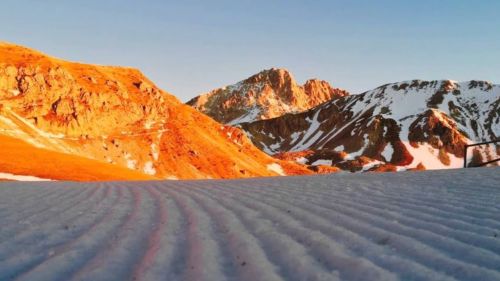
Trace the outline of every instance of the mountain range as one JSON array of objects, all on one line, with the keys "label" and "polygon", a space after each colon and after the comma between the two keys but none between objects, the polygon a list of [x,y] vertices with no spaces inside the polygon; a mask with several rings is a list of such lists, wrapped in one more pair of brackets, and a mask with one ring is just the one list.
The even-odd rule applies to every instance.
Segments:
[{"label": "mountain range", "polygon": [[[65,180],[176,179],[232,178],[325,173],[340,171],[395,171],[413,169],[432,169],[461,167],[464,144],[497,138],[500,133],[500,86],[484,81],[457,82],[448,80],[436,81],[415,80],[389,84],[361,94],[351,94],[322,80],[310,79],[300,86],[287,70],[275,68],[262,71],[235,84],[209,91],[184,104],[171,94],[159,88],[136,68],[105,66],[64,61],[25,47],[0,42],[0,175],[28,175],[43,179]],[[499,154],[498,147],[473,151],[472,163],[487,160]]]},{"label": "mountain range", "polygon": [[[285,82],[285,87],[263,76],[291,77],[285,70],[270,69],[235,84],[221,88],[187,102],[216,119],[243,129],[255,146],[279,159],[296,161],[317,172],[326,172],[335,170],[360,171],[398,171],[402,170],[459,168],[463,166],[464,146],[471,143],[497,139],[500,133],[500,86],[484,81],[459,82],[448,80],[425,81],[414,80],[388,84],[360,94],[350,95],[345,91],[328,87],[319,87],[305,95],[300,90],[296,90],[296,99],[312,96],[317,105],[298,109],[285,102],[278,104],[279,112],[272,115],[262,113],[261,107],[273,107],[262,103],[255,103],[253,97],[269,96],[271,92],[274,101],[289,100],[289,89],[304,89],[296,86],[293,79],[276,79]],[[467,161],[472,165],[498,158],[500,147],[493,145],[470,150],[472,156]],[[222,106],[228,99],[233,104],[253,104],[244,111],[238,108],[238,116],[227,119],[220,118],[228,115]]]}]

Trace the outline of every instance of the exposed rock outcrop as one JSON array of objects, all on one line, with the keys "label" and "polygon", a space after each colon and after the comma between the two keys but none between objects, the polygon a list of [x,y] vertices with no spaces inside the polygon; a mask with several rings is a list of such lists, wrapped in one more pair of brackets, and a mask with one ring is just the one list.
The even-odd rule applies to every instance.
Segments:
[{"label": "exposed rock outcrop", "polygon": [[241,123],[267,119],[278,117],[288,113],[295,113],[302,112],[332,99],[349,95],[346,91],[331,87],[329,83],[325,81],[314,79],[309,80],[302,86],[297,84],[293,77],[287,70],[273,68],[261,72],[235,84],[214,90],[206,94],[201,95],[187,102],[187,104],[208,115],[214,119],[222,123],[233,125]]}]

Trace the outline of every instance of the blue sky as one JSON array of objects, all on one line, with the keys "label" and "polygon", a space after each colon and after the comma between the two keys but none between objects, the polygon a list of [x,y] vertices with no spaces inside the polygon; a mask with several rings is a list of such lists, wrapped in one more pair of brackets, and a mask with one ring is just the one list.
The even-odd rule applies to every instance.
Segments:
[{"label": "blue sky", "polygon": [[463,80],[480,79],[500,83],[500,1],[423,0],[415,1],[396,0],[362,1],[280,1],[276,0],[258,1],[166,1],[98,0],[75,1],[51,0],[37,1],[7,0],[2,2],[0,9],[0,39],[34,48],[60,58],[99,64],[134,66],[140,69],[159,86],[185,101],[194,96],[212,89],[239,81],[263,69],[280,66],[289,69],[299,83],[313,77],[329,81],[335,86],[357,93],[391,82],[414,79],[444,79]]}]

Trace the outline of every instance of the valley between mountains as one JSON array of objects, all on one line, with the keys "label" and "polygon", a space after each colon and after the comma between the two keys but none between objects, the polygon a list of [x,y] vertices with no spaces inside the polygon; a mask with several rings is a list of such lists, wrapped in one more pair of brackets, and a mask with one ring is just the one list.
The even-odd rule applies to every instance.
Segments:
[{"label": "valley between mountains", "polygon": [[[287,70],[275,68],[265,70],[234,84],[215,89],[196,97],[184,104],[171,94],[159,88],[138,70],[132,68],[94,65],[64,61],[25,47],[0,42],[0,178],[9,179],[24,176],[52,180],[117,180],[238,178],[311,174],[336,172],[391,171],[458,168],[463,165],[464,145],[498,138],[500,132],[500,86],[484,81],[459,82],[448,80],[425,81],[415,80],[387,84],[358,95],[335,87],[323,80],[311,79],[300,85]],[[467,161],[470,165],[498,158],[500,146],[491,145],[472,149]]]}]

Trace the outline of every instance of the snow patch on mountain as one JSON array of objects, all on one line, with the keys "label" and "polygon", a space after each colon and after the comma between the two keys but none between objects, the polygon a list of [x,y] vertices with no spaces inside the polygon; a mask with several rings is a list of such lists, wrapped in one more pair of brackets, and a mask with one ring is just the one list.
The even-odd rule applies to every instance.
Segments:
[{"label": "snow patch on mountain", "polygon": [[311,166],[324,165],[328,165],[328,166],[332,165],[332,160],[319,159],[317,160],[312,163],[311,162]]},{"label": "snow patch on mountain", "polygon": [[8,173],[0,172],[0,179],[10,180],[19,181],[54,181],[51,179],[42,178],[38,177],[29,175],[19,175]]},{"label": "snow patch on mountain", "polygon": [[149,162],[146,162],[144,167],[143,169],[144,173],[151,175],[155,175],[156,173],[156,169],[155,171],[154,165],[152,161],[147,161]]},{"label": "snow patch on mountain", "polygon": [[270,171],[276,172],[278,174],[282,176],[286,176],[286,173],[284,172],[282,166],[277,163],[267,164],[267,169]]},{"label": "snow patch on mountain", "polygon": [[381,154],[388,163],[391,159],[394,152],[394,150],[392,146],[392,144],[388,143]]}]

